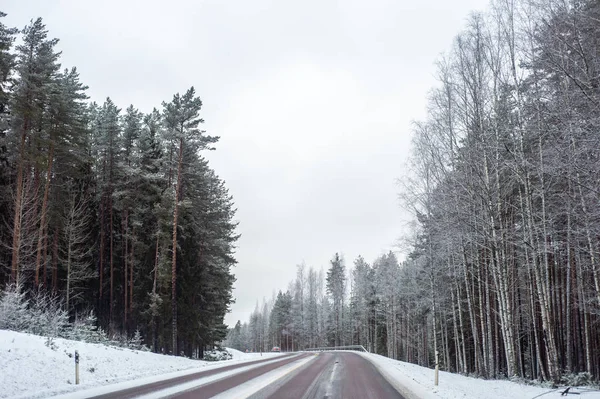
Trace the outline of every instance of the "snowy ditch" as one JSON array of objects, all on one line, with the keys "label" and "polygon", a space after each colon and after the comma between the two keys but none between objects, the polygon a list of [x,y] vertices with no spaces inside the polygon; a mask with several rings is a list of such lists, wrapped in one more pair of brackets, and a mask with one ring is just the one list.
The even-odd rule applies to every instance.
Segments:
[{"label": "snowy ditch", "polygon": [[[561,392],[567,388],[557,389],[521,384],[506,380],[487,380],[441,371],[439,375],[439,386],[434,386],[434,370],[409,363],[398,361],[376,354],[357,352],[361,355],[370,360],[388,381],[407,399],[463,399],[467,398],[478,399],[530,399],[537,398],[544,399],[561,397]],[[575,397],[583,399],[600,399],[600,391],[585,387],[569,389],[571,393],[565,397]]]}]

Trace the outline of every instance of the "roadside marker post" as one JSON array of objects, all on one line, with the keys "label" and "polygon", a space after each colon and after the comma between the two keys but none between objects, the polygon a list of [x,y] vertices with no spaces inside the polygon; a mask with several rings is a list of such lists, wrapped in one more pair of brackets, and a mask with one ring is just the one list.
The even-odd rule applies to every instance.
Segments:
[{"label": "roadside marker post", "polygon": [[79,354],[77,350],[75,350],[75,382],[77,386],[79,383]]},{"label": "roadside marker post", "polygon": [[438,386],[439,365],[439,353],[436,349],[435,354],[435,368],[434,385],[437,386]]}]

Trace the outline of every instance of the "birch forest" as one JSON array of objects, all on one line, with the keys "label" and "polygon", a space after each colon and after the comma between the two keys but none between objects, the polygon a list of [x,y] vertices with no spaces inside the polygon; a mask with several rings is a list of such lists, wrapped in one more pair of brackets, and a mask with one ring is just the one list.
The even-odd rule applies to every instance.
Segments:
[{"label": "birch forest", "polygon": [[323,270],[300,264],[296,279],[274,296],[258,303],[249,320],[231,327],[226,343],[243,350],[270,350],[273,345],[288,351],[320,346],[363,345],[368,350],[397,359],[433,367],[437,351],[441,369],[488,378],[519,378],[557,382],[571,374],[598,381],[600,374],[600,5],[596,0],[497,0],[484,12],[470,15],[448,51],[436,62],[438,83],[430,92],[426,118],[413,124],[413,147],[405,178],[399,180],[401,203],[414,217],[411,227],[402,234],[400,249],[368,262],[360,257],[348,263],[337,253]]},{"label": "birch forest", "polygon": [[201,354],[203,348],[223,339],[227,330],[222,321],[232,301],[235,230],[233,201],[223,182],[211,168],[203,154],[213,148],[218,139],[202,130],[201,102],[193,87],[144,112],[131,105],[123,110],[109,98],[98,103],[88,97],[75,67],[63,68],[60,63],[61,53],[56,50],[58,39],[52,38],[41,19],[32,20],[23,30],[1,24],[5,13],[0,13],[0,291],[6,291],[5,299],[16,290],[20,298],[50,298],[50,303],[59,303],[71,322],[90,320],[111,336],[140,337],[153,351],[191,356]]}]

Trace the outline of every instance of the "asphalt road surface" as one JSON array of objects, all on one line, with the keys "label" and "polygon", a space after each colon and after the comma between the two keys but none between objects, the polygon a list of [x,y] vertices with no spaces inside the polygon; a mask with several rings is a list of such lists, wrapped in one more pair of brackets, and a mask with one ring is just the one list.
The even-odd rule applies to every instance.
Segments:
[{"label": "asphalt road surface", "polygon": [[268,386],[250,397],[250,399],[323,399],[327,398],[360,399],[402,399],[403,397],[391,386],[368,360],[358,354],[347,352],[323,352],[297,372]]},{"label": "asphalt road surface", "polygon": [[358,354],[350,352],[310,353],[288,354],[282,356],[211,369],[175,378],[126,389],[98,396],[81,396],[97,399],[136,398],[149,398],[206,399],[210,398],[287,399],[402,399],[403,397],[388,383],[371,362]]},{"label": "asphalt road surface", "polygon": [[[106,394],[88,397],[91,399],[125,399],[136,398],[146,394],[154,393],[161,390],[174,387],[181,384],[192,382],[199,379],[215,375],[240,368],[267,362],[274,359],[264,359],[266,360],[259,360],[238,364],[202,371],[184,376],[148,384],[137,387],[133,387],[128,389]],[[283,361],[292,357],[293,357],[293,354],[287,354],[275,359]]]}]

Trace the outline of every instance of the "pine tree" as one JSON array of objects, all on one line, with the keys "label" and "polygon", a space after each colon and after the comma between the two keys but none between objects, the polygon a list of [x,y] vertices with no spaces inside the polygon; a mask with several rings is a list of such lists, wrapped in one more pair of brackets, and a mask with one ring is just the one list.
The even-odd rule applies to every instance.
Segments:
[{"label": "pine tree", "polygon": [[[86,154],[86,150],[89,146],[87,134],[87,112],[83,101],[87,99],[85,92],[87,87],[80,83],[78,71],[73,68],[64,72],[58,76],[56,91],[51,92],[49,111],[49,127],[45,142],[47,148],[46,163],[46,172],[41,209],[41,214],[38,232],[35,269],[35,286],[46,286],[47,269],[46,260],[48,251],[47,246],[49,226],[48,221],[48,212],[50,197],[50,190],[53,177],[54,161],[58,157],[62,160],[61,167],[61,174],[81,178],[81,172],[90,161]],[[67,151],[74,148],[79,151]],[[40,280],[40,274],[43,267],[43,273]]]},{"label": "pine tree", "polygon": [[343,319],[344,321],[343,309],[345,293],[345,268],[344,261],[337,252],[330,262],[332,264],[327,273],[327,292],[331,295],[333,305],[332,314],[332,318],[334,326],[334,345],[339,346],[344,344],[343,339]]},{"label": "pine tree", "polygon": [[[12,74],[15,67],[15,57],[11,51],[17,32],[17,28],[9,28],[0,21],[0,139],[4,140],[10,124],[8,111],[10,94],[10,84],[12,80]],[[6,161],[6,143],[0,141],[0,159],[4,168]],[[0,11],[0,18],[4,18],[6,14]]]},{"label": "pine tree", "polygon": [[[11,125],[10,115],[10,111],[13,77],[15,66],[15,56],[11,51],[18,29],[6,27],[1,21],[7,14],[0,12],[0,215],[9,215],[11,205],[9,199],[11,195],[10,176],[11,178],[10,161],[10,154],[9,150],[10,144],[10,133],[9,129]],[[0,239],[3,242],[8,242],[7,238],[11,233],[3,225],[0,229]],[[0,249],[0,263],[5,264],[9,264],[9,255],[2,249]],[[4,277],[5,269],[0,272],[0,278]]]},{"label": "pine tree", "polygon": [[113,328],[114,292],[115,268],[114,264],[116,255],[114,250],[115,246],[114,194],[117,178],[120,174],[118,170],[120,157],[119,151],[121,138],[120,110],[108,97],[97,113],[96,129],[94,146],[97,153],[95,170],[97,175],[99,213],[100,217],[99,280],[99,301],[103,303],[105,264],[106,254],[108,251],[109,285],[109,313],[108,318],[111,332]]},{"label": "pine tree", "polygon": [[47,30],[40,17],[23,30],[23,43],[17,46],[17,61],[16,68],[19,76],[12,100],[12,127],[14,142],[17,149],[17,173],[16,177],[12,224],[13,225],[12,244],[11,279],[18,284],[23,270],[33,267],[28,258],[31,253],[23,253],[27,246],[24,237],[34,236],[33,230],[37,223],[34,205],[37,182],[31,180],[30,171],[34,169],[38,172],[39,165],[35,163],[40,146],[38,141],[43,140],[48,130],[48,116],[46,112],[51,92],[56,89],[57,74],[60,67],[58,61],[60,54],[54,51],[58,39],[47,39]]},{"label": "pine tree", "polygon": [[184,156],[184,151],[196,151],[208,148],[210,144],[218,141],[217,137],[208,136],[197,127],[204,121],[198,116],[202,105],[200,98],[196,96],[193,86],[182,96],[175,94],[171,103],[163,103],[165,124],[168,131],[171,148],[176,150],[177,159],[175,163],[177,172],[174,184],[174,198],[172,246],[171,279],[172,335],[172,353],[177,354],[177,257],[178,239],[177,241],[179,208],[182,195]]}]

